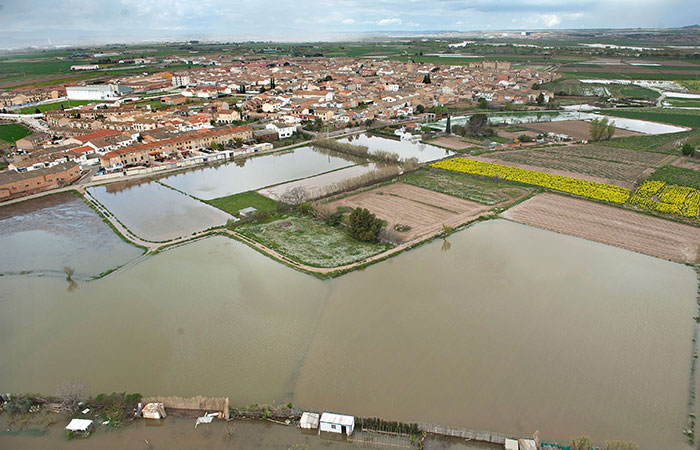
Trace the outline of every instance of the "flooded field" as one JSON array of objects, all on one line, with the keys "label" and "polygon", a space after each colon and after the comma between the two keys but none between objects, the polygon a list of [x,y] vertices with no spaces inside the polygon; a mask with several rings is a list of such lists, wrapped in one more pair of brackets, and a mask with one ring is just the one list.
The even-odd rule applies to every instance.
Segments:
[{"label": "flooded field", "polygon": [[426,162],[444,158],[453,154],[453,152],[434,146],[409,139],[410,134],[405,134],[395,139],[366,134],[360,134],[341,139],[338,142],[351,143],[357,145],[367,146],[370,153],[381,150],[399,154],[400,158],[405,159],[414,157],[418,158],[419,162]]},{"label": "flooded field", "polygon": [[[658,134],[675,133],[688,130],[682,127],[655,122],[641,120],[607,116],[599,114],[577,111],[563,111],[561,112],[542,112],[529,114],[517,113],[491,114],[487,115],[491,124],[523,124],[543,122],[574,121],[583,120],[588,121],[594,119],[601,119],[606,118],[618,128],[635,132],[654,135]],[[469,117],[452,117],[450,122],[454,125],[464,125]],[[436,128],[445,129],[445,118],[431,125]]]},{"label": "flooded field", "polygon": [[61,193],[0,207],[0,244],[4,257],[0,259],[0,273],[36,272],[63,275],[62,267],[70,266],[76,269],[76,278],[88,278],[117,267],[141,255],[142,250],[122,241],[98,215],[79,196],[69,193]]},{"label": "flooded field", "polygon": [[201,199],[207,200],[257,189],[330,171],[357,164],[350,159],[341,154],[326,151],[320,152],[310,147],[303,147],[291,151],[241,160],[236,162],[217,166],[192,170],[162,178],[161,182]]},{"label": "flooded field", "polygon": [[153,181],[140,181],[136,182],[123,182],[88,188],[88,193],[103,205],[123,223],[126,227],[140,238],[152,241],[163,241],[190,235],[194,232],[201,231],[211,227],[223,225],[232,217],[220,210]]},{"label": "flooded field", "polygon": [[238,243],[223,237],[210,238],[165,252],[68,293],[63,280],[4,276],[0,281],[0,353],[3,357],[0,385],[7,392],[53,392],[58,385],[73,379],[87,380],[92,392],[135,391],[145,394],[230,396],[232,406],[269,402],[292,402],[297,406],[398,420],[431,422],[526,435],[538,429],[544,439],[565,442],[573,435],[588,433],[598,443],[614,438],[635,440],[642,449],[688,449],[682,430],[686,425],[696,280],[692,268],[592,242],[504,221],[489,221],[421,247],[384,262],[334,280],[322,281],[293,271]]}]

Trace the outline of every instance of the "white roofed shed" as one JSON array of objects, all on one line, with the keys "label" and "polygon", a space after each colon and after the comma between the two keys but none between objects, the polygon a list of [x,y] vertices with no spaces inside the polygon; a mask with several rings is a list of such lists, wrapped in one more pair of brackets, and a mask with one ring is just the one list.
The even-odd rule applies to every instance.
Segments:
[{"label": "white roofed shed", "polygon": [[354,416],[344,415],[324,412],[321,416],[319,424],[320,424],[320,431],[342,434],[349,436],[353,433],[355,422]]},{"label": "white roofed shed", "polygon": [[70,431],[76,433],[88,435],[92,431],[93,425],[93,420],[85,419],[72,419],[70,423],[65,427],[65,430]]},{"label": "white roofed shed", "polygon": [[320,415],[316,413],[303,412],[300,422],[299,426],[303,429],[309,429],[314,430],[318,428],[319,426]]}]

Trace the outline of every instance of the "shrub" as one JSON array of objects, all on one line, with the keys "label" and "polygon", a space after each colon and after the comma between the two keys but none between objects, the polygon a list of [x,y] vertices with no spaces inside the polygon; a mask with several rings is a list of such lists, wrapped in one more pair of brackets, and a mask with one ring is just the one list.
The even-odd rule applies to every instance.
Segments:
[{"label": "shrub", "polygon": [[693,145],[687,142],[682,145],[681,150],[682,154],[686,156],[693,156],[695,153],[695,149]]},{"label": "shrub", "polygon": [[6,411],[11,414],[23,414],[28,413],[33,404],[33,402],[29,397],[25,396],[19,397],[14,397],[9,400],[5,406]]},{"label": "shrub", "polygon": [[375,216],[375,215],[365,208],[355,208],[351,213],[349,217],[349,226],[351,236],[360,241],[369,242],[376,241],[379,233],[382,227],[382,221]]},{"label": "shrub", "polygon": [[591,439],[587,436],[582,435],[577,437],[572,438],[571,443],[571,450],[591,450],[593,445]]},{"label": "shrub", "polygon": [[605,450],[639,450],[639,447],[634,442],[626,441],[621,441],[616,440],[612,441],[606,441]]}]

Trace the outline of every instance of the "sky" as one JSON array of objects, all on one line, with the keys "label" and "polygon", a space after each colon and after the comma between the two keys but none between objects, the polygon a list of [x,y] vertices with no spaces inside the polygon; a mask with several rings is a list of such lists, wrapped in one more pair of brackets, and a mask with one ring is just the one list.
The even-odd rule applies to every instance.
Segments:
[{"label": "sky", "polygon": [[134,43],[146,41],[193,39],[225,41],[267,40],[288,41],[341,40],[368,32],[417,32],[431,30],[473,31],[480,30],[658,27],[677,27],[700,23],[700,0],[296,0],[292,1],[172,0],[0,0],[0,48],[34,45],[64,45],[110,43]]}]

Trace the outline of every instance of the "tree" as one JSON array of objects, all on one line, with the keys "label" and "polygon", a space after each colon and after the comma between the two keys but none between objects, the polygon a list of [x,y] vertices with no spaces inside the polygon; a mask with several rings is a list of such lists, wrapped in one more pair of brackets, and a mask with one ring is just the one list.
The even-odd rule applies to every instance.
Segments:
[{"label": "tree", "polygon": [[591,450],[593,445],[591,439],[587,436],[581,436],[572,438],[571,443],[571,450]]},{"label": "tree", "polygon": [[531,136],[526,134],[523,134],[519,136],[518,139],[520,142],[533,142],[534,140],[535,139]]},{"label": "tree", "polygon": [[35,114],[36,112],[37,114],[41,113],[41,110],[38,108],[36,108],[35,110]]},{"label": "tree", "polygon": [[470,136],[475,137],[482,137],[489,136],[491,132],[488,119],[485,114],[473,114],[467,123],[467,132]]},{"label": "tree", "polygon": [[210,148],[213,150],[217,150],[219,148],[219,144],[215,141],[212,141],[210,145]]},{"label": "tree", "polygon": [[270,89],[275,89],[276,85],[274,77],[271,78]]},{"label": "tree", "polygon": [[87,398],[87,384],[83,381],[76,380],[62,384],[55,390],[55,395],[64,405],[69,411],[75,411],[79,402]]},{"label": "tree", "polygon": [[420,114],[421,114],[425,112],[425,108],[424,105],[420,104],[418,106],[417,104],[416,111]]},{"label": "tree", "polygon": [[353,210],[349,216],[348,220],[350,233],[352,237],[360,241],[369,242],[376,241],[379,233],[382,227],[382,221],[367,209],[358,207]]},{"label": "tree", "polygon": [[594,119],[590,122],[589,129],[590,133],[591,141],[610,140],[614,134],[615,130],[614,123],[609,123],[607,118],[600,119]]},{"label": "tree", "polygon": [[538,105],[544,105],[545,103],[545,98],[544,93],[540,92],[540,93],[537,98],[537,100],[536,100]]},{"label": "tree", "polygon": [[300,186],[296,186],[298,187],[288,188],[281,197],[281,201],[286,204],[295,206],[299,205],[303,203],[307,200],[309,196],[306,188]]},{"label": "tree", "polygon": [[694,156],[695,152],[695,148],[692,144],[685,142],[681,148],[681,150],[682,154],[686,156]]},{"label": "tree", "polygon": [[488,109],[489,104],[487,100],[484,98],[479,98],[478,103],[478,108],[481,109]]},{"label": "tree", "polygon": [[423,84],[431,84],[431,81],[430,74],[428,73],[424,75]]},{"label": "tree", "polygon": [[449,115],[448,114],[446,122],[445,133],[450,134],[451,132],[451,119]]}]

